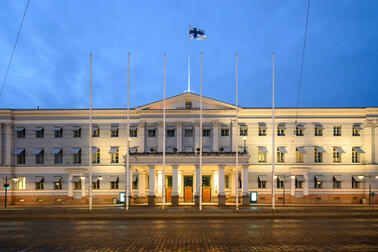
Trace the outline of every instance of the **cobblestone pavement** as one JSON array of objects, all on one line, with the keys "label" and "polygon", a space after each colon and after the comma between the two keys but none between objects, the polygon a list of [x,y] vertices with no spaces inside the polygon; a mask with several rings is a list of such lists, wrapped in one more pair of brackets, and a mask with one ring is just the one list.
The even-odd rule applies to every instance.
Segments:
[{"label": "cobblestone pavement", "polygon": [[24,220],[20,221],[4,220],[0,221],[0,251],[126,251],[280,251],[378,251],[378,219],[374,218],[368,219],[339,218],[335,219],[216,219],[130,220]]}]

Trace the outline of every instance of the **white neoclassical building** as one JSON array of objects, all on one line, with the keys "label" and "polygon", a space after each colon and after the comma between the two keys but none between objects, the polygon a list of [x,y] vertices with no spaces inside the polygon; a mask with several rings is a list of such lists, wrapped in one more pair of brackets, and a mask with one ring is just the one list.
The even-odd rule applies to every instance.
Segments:
[{"label": "white neoclassical building", "polygon": [[[133,174],[129,177],[131,185],[132,204],[148,204],[152,206],[162,201],[163,183],[165,179],[166,201],[178,205],[198,203],[199,188],[199,138],[203,135],[202,204],[231,204],[235,202],[236,187],[239,191],[240,201],[244,205],[258,203],[271,203],[271,187],[274,180],[277,203],[301,203],[326,204],[367,203],[371,200],[370,193],[378,190],[378,126],[378,107],[356,108],[276,108],[276,126],[272,129],[272,110],[268,108],[243,108],[209,98],[203,98],[203,129],[200,133],[199,120],[199,96],[192,93],[185,93],[167,99],[166,126],[166,175],[163,179],[162,166],[163,119],[162,100],[130,110],[130,166]],[[6,201],[13,205],[61,204],[66,205],[88,204],[88,188],[92,185],[94,204],[113,204],[119,201],[120,193],[125,191],[125,163],[127,140],[126,109],[94,109],[93,114],[93,131],[89,132],[89,111],[82,109],[55,109],[31,110],[1,109],[0,114],[0,177],[1,181],[0,200],[4,204],[5,184],[9,184]],[[89,181],[89,135],[93,135],[92,161],[93,179]],[[272,180],[272,155],[276,156],[276,176]],[[235,122],[235,109],[239,110],[238,131]],[[276,148],[272,150],[272,133],[276,134]],[[236,171],[236,150],[239,157],[238,175]],[[252,192],[255,196],[252,203],[250,196]]]}]

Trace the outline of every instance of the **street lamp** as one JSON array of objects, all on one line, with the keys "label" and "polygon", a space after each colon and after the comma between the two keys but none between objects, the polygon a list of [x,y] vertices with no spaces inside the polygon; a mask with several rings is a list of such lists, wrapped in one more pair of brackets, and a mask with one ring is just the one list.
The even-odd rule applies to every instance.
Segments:
[{"label": "street lamp", "polygon": [[[370,174],[366,176],[358,176],[358,178],[362,180],[362,179],[366,178],[365,177],[369,179],[369,206],[373,206],[373,201],[371,189],[372,183],[372,175]],[[378,179],[378,175],[374,177],[376,178],[377,179]]]},{"label": "street lamp", "polygon": [[[10,188],[9,184],[8,183],[8,177],[5,177],[5,184],[4,182],[5,193],[4,191],[5,195],[4,206],[6,209],[7,205],[7,192]],[[13,181],[17,181],[17,178],[13,178],[12,177]]]},{"label": "street lamp", "polygon": [[[283,181],[283,198],[282,196],[283,202],[283,208],[285,205],[285,195],[286,197],[285,192],[285,188],[286,178],[289,177],[289,176],[288,176],[284,174],[283,175],[279,175],[282,177]],[[275,174],[274,179],[276,179],[279,177],[276,175]],[[295,178],[295,176],[291,175],[293,176],[290,176],[291,178]]]},{"label": "street lamp", "polygon": [[244,145],[244,149],[243,153],[244,153],[248,152],[246,150],[246,143],[247,137],[245,136],[243,137]]}]

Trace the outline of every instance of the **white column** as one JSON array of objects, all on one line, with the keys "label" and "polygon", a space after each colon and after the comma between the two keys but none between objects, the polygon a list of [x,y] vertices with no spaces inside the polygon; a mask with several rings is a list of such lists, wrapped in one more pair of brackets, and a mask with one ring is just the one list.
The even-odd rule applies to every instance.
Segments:
[{"label": "white column", "polygon": [[231,196],[235,196],[236,195],[235,182],[235,169],[231,172],[230,176],[231,174],[230,178],[231,176],[230,180],[231,186]]},{"label": "white column", "polygon": [[5,137],[5,164],[6,166],[10,166],[11,164],[11,160],[12,154],[11,156],[12,144],[12,122],[11,124],[10,122],[6,124]]},{"label": "white column", "polygon": [[178,171],[178,193],[180,197],[183,197],[183,176],[181,171]]},{"label": "white column", "polygon": [[242,176],[242,194],[243,196],[248,195],[248,165],[243,165]]},{"label": "white column", "polygon": [[295,176],[292,174],[293,177],[291,177],[291,196],[295,196],[295,180]]},{"label": "white column", "polygon": [[224,186],[224,166],[225,165],[222,164],[218,165],[219,169],[219,191],[218,195],[222,196],[225,195]]},{"label": "white column", "polygon": [[219,123],[217,122],[216,121],[213,125],[213,132],[212,136],[213,142],[212,151],[214,152],[218,152],[219,150]]},{"label": "white column", "polygon": [[151,196],[155,196],[155,168],[152,164],[150,167],[149,165],[149,191],[148,195]]},{"label": "white column", "polygon": [[[85,197],[86,195],[86,179],[84,175],[82,175],[83,177],[82,176],[81,181],[82,191],[81,189],[82,193],[82,197]],[[89,186],[91,186],[90,184]]]},{"label": "white column", "polygon": [[145,122],[141,121],[138,126],[138,130],[137,131],[139,143],[138,146],[138,152],[145,152]]},{"label": "white column", "polygon": [[138,174],[138,197],[144,197],[145,195],[145,179],[146,181],[145,175],[145,171],[139,171]]},{"label": "white column", "polygon": [[195,174],[195,195],[198,195],[199,197],[199,189],[200,191],[199,184],[200,179],[199,175],[200,177],[199,171],[200,173],[200,169],[199,165],[194,166],[196,167]]},{"label": "white column", "polygon": [[172,194],[170,195],[174,196],[177,196],[178,194],[178,165],[172,165]]},{"label": "white column", "polygon": [[73,186],[71,180],[72,182],[72,177],[73,177],[70,173],[68,176],[68,197],[73,197]]},{"label": "white column", "polygon": [[176,149],[177,147],[177,152],[182,152],[182,124],[183,123],[179,122],[177,124],[176,135],[177,145]]}]

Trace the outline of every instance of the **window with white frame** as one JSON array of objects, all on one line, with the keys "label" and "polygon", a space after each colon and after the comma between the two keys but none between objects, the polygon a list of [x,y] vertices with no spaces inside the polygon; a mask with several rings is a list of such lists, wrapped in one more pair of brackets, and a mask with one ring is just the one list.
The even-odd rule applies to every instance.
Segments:
[{"label": "window with white frame", "polygon": [[73,137],[76,138],[80,138],[81,136],[81,127],[79,127],[75,126],[74,128],[73,126]]},{"label": "window with white frame", "polygon": [[305,151],[303,147],[297,147],[296,150],[296,163],[303,163],[304,161],[304,155],[306,151]]},{"label": "window with white frame", "polygon": [[334,126],[333,130],[334,132],[334,136],[341,136],[341,126],[339,125],[335,126]]},{"label": "window with white frame", "polygon": [[360,136],[360,132],[361,128],[360,124],[355,124],[354,126],[353,124],[352,132],[352,136]]},{"label": "window with white frame", "polygon": [[277,162],[281,163],[285,162],[285,153],[287,152],[285,148],[286,147],[278,147],[277,150]]},{"label": "window with white frame", "polygon": [[110,151],[111,159],[111,163],[119,163],[119,151],[118,147],[112,147]]},{"label": "window with white frame", "polygon": [[258,149],[258,162],[267,162],[267,148],[264,146],[259,146]]},{"label": "window with white frame", "polygon": [[100,137],[100,128],[97,126],[93,126],[92,131],[92,137]]},{"label": "window with white frame", "polygon": [[100,162],[100,149],[96,147],[93,147],[92,152],[92,163],[97,164],[101,163]]},{"label": "window with white frame", "polygon": [[323,152],[324,152],[322,148],[320,147],[315,147],[314,150],[314,161],[315,163],[319,163],[323,162]]},{"label": "window with white frame", "polygon": [[119,137],[119,127],[117,126],[112,126],[111,129],[111,137]]},{"label": "window with white frame", "polygon": [[364,153],[360,147],[353,147],[352,150],[352,163],[360,163],[361,161],[361,154]]},{"label": "window with white frame", "polygon": [[336,163],[341,163],[341,159],[342,149],[339,147],[334,147],[333,150],[333,162]]},{"label": "window with white frame", "polygon": [[267,130],[266,125],[265,123],[258,123],[259,127],[258,125],[258,135],[261,136],[266,136],[266,128]]},{"label": "window with white frame", "polygon": [[316,124],[315,127],[315,136],[323,136],[323,126],[319,124]]}]

